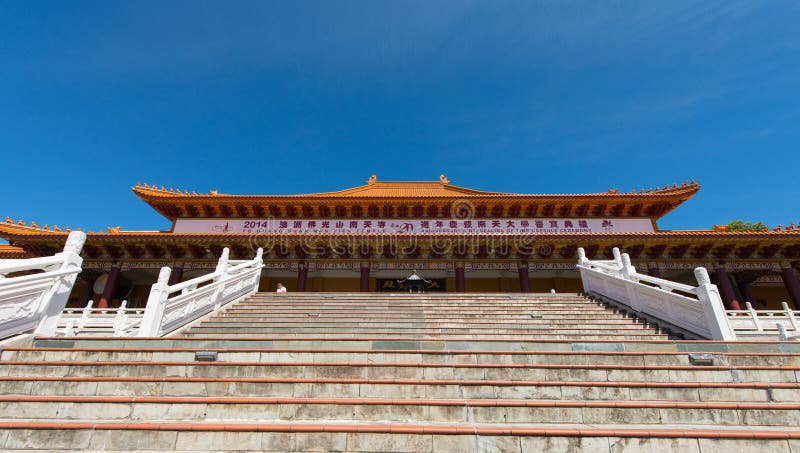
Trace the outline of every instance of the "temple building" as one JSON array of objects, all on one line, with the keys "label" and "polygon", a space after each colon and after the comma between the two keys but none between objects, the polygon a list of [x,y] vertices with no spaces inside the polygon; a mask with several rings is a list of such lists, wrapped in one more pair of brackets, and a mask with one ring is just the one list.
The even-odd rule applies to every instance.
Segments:
[{"label": "temple building", "polygon": [[[590,259],[609,259],[615,246],[628,253],[639,272],[689,283],[694,267],[705,266],[712,275],[729,309],[751,300],[758,309],[779,308],[782,300],[800,308],[800,284],[797,276],[800,260],[800,228],[789,227],[757,232],[731,232],[720,226],[705,230],[660,230],[657,221],[700,190],[695,182],[624,194],[615,190],[586,194],[522,194],[480,191],[452,185],[443,175],[435,182],[381,182],[373,175],[365,185],[334,192],[293,195],[228,195],[213,191],[201,194],[137,184],[132,192],[172,223],[168,231],[129,231],[111,227],[105,232],[89,232],[83,252],[84,266],[69,303],[80,307],[92,298],[98,307],[117,306],[124,298],[130,307],[142,306],[161,266],[173,267],[172,283],[204,273],[214,267],[223,247],[229,247],[232,259],[251,258],[259,246],[265,249],[261,291],[273,290],[279,281],[292,291],[400,291],[399,282],[415,271],[428,282],[426,291],[477,292],[581,292],[581,281],[575,268],[577,247],[583,247]],[[51,255],[61,249],[69,230],[8,219],[0,224],[0,236],[10,242],[0,246],[0,259]]]}]

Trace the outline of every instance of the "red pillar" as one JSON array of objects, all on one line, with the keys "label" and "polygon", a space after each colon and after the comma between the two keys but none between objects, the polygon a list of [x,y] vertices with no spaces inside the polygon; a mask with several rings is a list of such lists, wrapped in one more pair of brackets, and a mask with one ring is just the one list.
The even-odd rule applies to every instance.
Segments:
[{"label": "red pillar", "polygon": [[790,262],[784,262],[781,264],[782,270],[782,279],[792,301],[793,309],[797,311],[800,306],[800,283]]},{"label": "red pillar", "polygon": [[655,277],[657,278],[661,278],[660,270],[659,269],[657,263],[649,263],[648,266],[648,272],[649,276]]},{"label": "red pillar", "polygon": [[360,270],[360,292],[369,292],[369,281],[370,269],[368,264],[362,264]]},{"label": "red pillar", "polygon": [[742,302],[750,302],[755,308],[755,299],[750,289],[750,284],[741,280],[737,285],[740,293],[745,300]]},{"label": "red pillar", "polygon": [[113,266],[108,275],[104,289],[100,299],[98,303],[97,308],[108,308],[111,301],[116,290],[121,270],[119,266]]},{"label": "red pillar", "polygon": [[[174,267],[170,276],[168,283],[171,286],[181,282],[182,281],[183,269],[182,267]],[[178,294],[177,292],[169,294],[169,297],[172,297]]]},{"label": "red pillar", "polygon": [[170,278],[168,282],[168,285],[174,285],[181,282],[182,281],[183,269],[182,267],[174,267],[170,276]]},{"label": "red pillar", "polygon": [[530,287],[528,267],[528,262],[523,262],[519,264],[518,269],[520,289],[521,293],[530,293]]},{"label": "red pillar", "polygon": [[715,273],[717,282],[716,282],[724,305],[727,310],[740,310],[740,306],[735,294],[731,281],[724,267],[716,267]]},{"label": "red pillar", "polygon": [[304,263],[300,263],[298,270],[297,284],[296,289],[297,292],[304,292],[306,287],[307,273],[307,269]]},{"label": "red pillar", "polygon": [[457,263],[455,270],[455,278],[456,292],[465,292],[465,270],[463,264],[459,265]]},{"label": "red pillar", "polygon": [[94,284],[94,279],[83,278],[84,286],[82,290],[80,301],[80,306],[85,307],[92,298],[94,294],[93,286]]}]

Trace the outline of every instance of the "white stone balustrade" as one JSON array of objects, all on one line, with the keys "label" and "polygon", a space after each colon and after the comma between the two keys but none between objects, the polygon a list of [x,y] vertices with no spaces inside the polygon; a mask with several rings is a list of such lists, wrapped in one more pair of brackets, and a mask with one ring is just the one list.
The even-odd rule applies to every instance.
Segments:
[{"label": "white stone balustrade", "polygon": [[127,301],[123,301],[119,308],[95,308],[90,300],[85,308],[66,308],[59,320],[57,334],[68,336],[86,335],[115,336],[133,336],[138,332],[144,309],[127,307]]},{"label": "white stone balustrade", "polygon": [[717,288],[711,283],[706,269],[701,267],[695,269],[694,273],[698,283],[696,287],[636,273],[628,254],[621,254],[617,248],[613,248],[614,260],[604,261],[594,261],[587,259],[584,249],[580,247],[578,266],[586,294],[624,305],[636,312],[665,322],[702,338],[716,340],[735,340],[736,336],[730,324]]},{"label": "white stone balustrade", "polygon": [[158,337],[173,331],[210,312],[217,310],[227,304],[257,291],[263,266],[262,249],[258,249],[255,257],[251,260],[229,260],[229,250],[225,247],[213,273],[172,285],[168,285],[171,270],[168,266],[161,269],[157,282],[152,287],[138,333],[139,337]]},{"label": "white stone balustrade", "polygon": [[[83,261],[79,254],[85,242],[86,236],[84,232],[74,231],[69,234],[63,251],[51,257],[23,259],[0,260],[0,339],[19,334],[34,331],[37,335],[48,336],[54,335],[59,317],[67,302]],[[41,271],[23,276],[7,277],[12,273],[23,273]]]},{"label": "white stone balustrade", "polygon": [[746,333],[760,333],[764,332],[776,334],[781,330],[780,325],[786,333],[793,332],[795,335],[800,333],[800,323],[798,319],[800,316],[800,311],[792,311],[786,302],[782,303],[782,310],[754,310],[750,302],[746,302],[746,310],[727,310],[726,312],[730,324],[737,332]]}]

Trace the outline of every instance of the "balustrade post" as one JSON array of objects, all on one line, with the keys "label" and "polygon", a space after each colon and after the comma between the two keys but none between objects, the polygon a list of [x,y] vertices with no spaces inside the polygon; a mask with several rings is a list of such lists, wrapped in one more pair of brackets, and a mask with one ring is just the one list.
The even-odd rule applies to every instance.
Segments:
[{"label": "balustrade post", "polygon": [[90,316],[91,316],[93,308],[93,301],[89,301],[84,309],[83,309],[77,326],[78,330],[82,329],[87,323]]},{"label": "balustrade post", "polygon": [[169,293],[169,287],[168,283],[172,269],[166,266],[161,268],[157,282],[152,285],[150,293],[138,333],[138,337],[155,337],[159,335],[166,303]]},{"label": "balustrade post", "polygon": [[758,318],[758,315],[755,309],[753,309],[752,304],[749,302],[745,302],[746,310],[747,310],[749,315],[753,322],[757,331],[763,331],[763,329],[760,325]]},{"label": "balustrade post", "polygon": [[632,280],[637,273],[635,267],[632,265],[629,254],[625,253],[621,255],[621,267],[620,271],[623,277],[627,280]]},{"label": "balustrade post", "polygon": [[620,267],[620,276],[625,282],[626,293],[628,298],[627,304],[636,311],[641,311],[641,306],[639,298],[636,292],[635,284],[638,282],[633,278],[636,274],[635,268],[631,263],[629,254],[625,253],[620,256],[621,269]]},{"label": "balustrade post", "polygon": [[705,323],[712,334],[710,339],[715,340],[720,340],[731,341],[736,339],[735,334],[728,321],[724,306],[717,287],[711,283],[710,278],[706,269],[702,267],[698,267],[694,271],[695,278],[697,279],[698,285],[696,289],[696,294],[703,307],[705,318]]},{"label": "balustrade post", "polygon": [[65,336],[69,337],[74,336],[74,330],[75,320],[73,319],[68,319],[65,329]]},{"label": "balustrade post", "polygon": [[783,309],[785,311],[790,324],[795,331],[796,331],[800,330],[798,323],[793,311],[786,302],[782,302],[781,304]]},{"label": "balustrade post", "polygon": [[254,263],[257,267],[257,271],[255,277],[254,283],[254,287],[252,293],[258,292],[260,284],[261,276],[263,268],[263,248],[259,247],[256,252],[256,256],[254,259]]},{"label": "balustrade post", "polygon": [[617,246],[612,249],[613,258],[615,263],[618,268],[622,266],[623,265],[622,260],[622,258],[620,250]]},{"label": "balustrade post", "polygon": [[215,271],[218,275],[215,279],[215,281],[220,283],[214,295],[214,305],[213,309],[215,311],[221,307],[223,302],[224,289],[225,285],[224,280],[226,279],[228,270],[229,250],[228,247],[224,248]]},{"label": "balustrade post", "polygon": [[42,303],[40,321],[35,331],[35,335],[46,336],[51,336],[55,334],[58,321],[63,311],[78,275],[81,270],[82,260],[80,253],[86,239],[86,234],[80,231],[74,231],[69,234],[62,252],[55,255],[62,260],[58,270],[74,270],[74,272],[57,278],[52,288],[46,293]]},{"label": "balustrade post", "polygon": [[117,310],[114,320],[113,324],[114,336],[124,336],[124,326],[126,322],[126,315],[127,301],[124,299]]},{"label": "balustrade post", "polygon": [[587,261],[585,250],[583,247],[579,247],[578,250],[578,265],[580,265],[585,266]]}]

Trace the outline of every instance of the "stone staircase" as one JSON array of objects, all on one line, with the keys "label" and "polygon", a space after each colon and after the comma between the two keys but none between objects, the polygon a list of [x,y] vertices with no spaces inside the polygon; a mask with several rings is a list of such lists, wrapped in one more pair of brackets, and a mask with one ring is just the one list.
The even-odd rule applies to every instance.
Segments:
[{"label": "stone staircase", "polygon": [[4,347],[0,359],[0,446],[4,450],[202,451],[402,451],[429,452],[510,451],[721,451],[725,450],[785,452],[800,452],[800,344],[793,342],[716,342],[676,340],[660,329],[582,297],[553,294],[291,294],[258,294],[209,316],[168,338],[37,338]]}]

